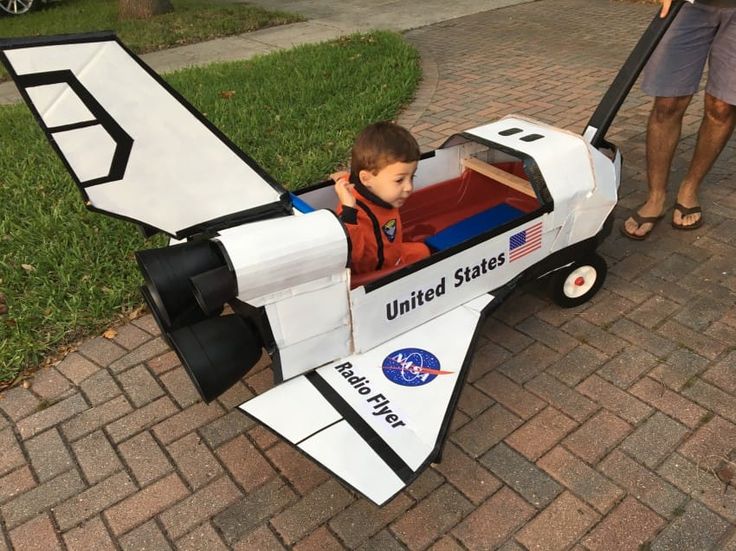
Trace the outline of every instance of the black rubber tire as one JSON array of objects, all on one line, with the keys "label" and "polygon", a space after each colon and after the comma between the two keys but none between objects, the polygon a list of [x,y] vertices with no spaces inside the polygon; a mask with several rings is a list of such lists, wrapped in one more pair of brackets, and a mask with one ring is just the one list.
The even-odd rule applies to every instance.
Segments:
[{"label": "black rubber tire", "polygon": [[[594,296],[602,286],[607,274],[607,265],[604,259],[596,253],[592,253],[585,258],[555,272],[552,276],[552,298],[557,305],[564,308],[570,308],[578,306],[584,303]],[[576,285],[573,280],[582,278],[583,282]]]}]

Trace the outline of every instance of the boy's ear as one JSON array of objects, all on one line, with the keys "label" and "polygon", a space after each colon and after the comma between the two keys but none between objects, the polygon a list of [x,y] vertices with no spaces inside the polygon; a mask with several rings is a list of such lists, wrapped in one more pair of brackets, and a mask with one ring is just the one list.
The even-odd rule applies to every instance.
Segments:
[{"label": "boy's ear", "polygon": [[373,174],[368,170],[360,170],[358,176],[361,183],[367,187],[370,187],[370,184],[373,178]]}]

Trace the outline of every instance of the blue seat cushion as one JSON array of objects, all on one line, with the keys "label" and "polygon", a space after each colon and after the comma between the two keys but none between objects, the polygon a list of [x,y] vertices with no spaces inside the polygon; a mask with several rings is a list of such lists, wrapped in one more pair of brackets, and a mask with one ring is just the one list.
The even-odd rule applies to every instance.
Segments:
[{"label": "blue seat cushion", "polygon": [[524,214],[524,211],[511,206],[506,203],[502,203],[456,223],[427,238],[424,243],[431,249],[437,251],[446,249],[500,226]]}]

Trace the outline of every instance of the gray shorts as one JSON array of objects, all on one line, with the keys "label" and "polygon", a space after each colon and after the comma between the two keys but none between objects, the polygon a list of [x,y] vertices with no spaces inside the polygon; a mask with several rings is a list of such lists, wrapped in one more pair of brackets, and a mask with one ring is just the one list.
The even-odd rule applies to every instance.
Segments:
[{"label": "gray shorts", "polygon": [[697,92],[705,64],[708,58],[708,78],[705,92],[732,105],[736,105],[736,8],[720,8],[704,5],[685,3],[680,12],[651,57],[645,68],[642,81],[642,89],[646,95],[665,97],[688,96]]}]

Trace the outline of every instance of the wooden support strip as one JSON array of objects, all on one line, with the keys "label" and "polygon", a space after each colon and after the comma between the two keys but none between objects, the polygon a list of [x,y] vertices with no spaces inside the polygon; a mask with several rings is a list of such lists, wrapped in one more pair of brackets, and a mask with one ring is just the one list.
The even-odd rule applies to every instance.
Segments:
[{"label": "wooden support strip", "polygon": [[536,198],[536,194],[533,189],[530,183],[524,179],[485,162],[473,157],[462,159],[463,166],[488,177],[529,196]]}]

